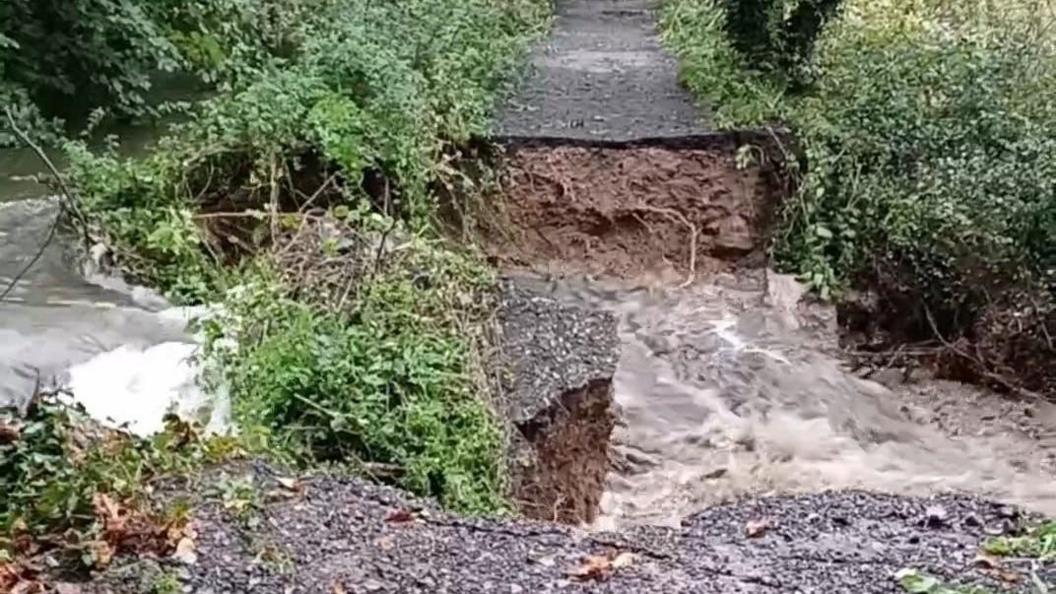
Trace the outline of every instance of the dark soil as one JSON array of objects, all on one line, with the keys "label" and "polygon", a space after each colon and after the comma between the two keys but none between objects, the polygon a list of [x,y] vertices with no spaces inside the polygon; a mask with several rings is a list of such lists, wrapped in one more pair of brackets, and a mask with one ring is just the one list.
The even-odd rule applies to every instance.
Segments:
[{"label": "dark soil", "polygon": [[676,61],[663,51],[655,29],[654,3],[649,0],[562,0],[557,3],[557,17],[552,35],[547,43],[539,45],[533,55],[532,71],[516,96],[506,103],[499,119],[499,137],[543,137],[615,140],[693,135],[705,130],[698,121],[699,115],[688,93],[678,85]]},{"label": "dark soil", "polygon": [[[1017,520],[1014,510],[967,497],[945,496],[923,499],[850,492],[767,498],[714,507],[685,521],[681,529],[637,529],[620,534],[590,534],[552,524],[457,518],[391,489],[340,476],[305,476],[292,490],[282,484],[274,470],[259,465],[229,470],[226,479],[219,469],[209,480],[250,480],[263,501],[250,517],[238,516],[216,501],[203,501],[196,511],[196,546],[194,562],[133,562],[112,569],[95,582],[94,592],[144,592],[163,575],[178,578],[183,592],[224,593],[500,592],[504,593],[573,592],[648,593],[814,592],[901,593],[894,574],[908,566],[940,577],[1029,592],[1028,565],[1007,561],[999,573],[974,563],[979,544],[987,535],[1007,532]],[[612,559],[622,552],[622,567],[600,571],[596,576],[581,577],[589,556],[607,555]],[[1040,579],[1055,579],[1051,565],[1040,567]]]},{"label": "dark soil", "polygon": [[638,278],[648,273],[684,278],[691,272],[713,272],[739,262],[761,264],[778,195],[772,167],[738,167],[736,156],[738,138],[700,140],[699,149],[657,144],[650,146],[513,146],[506,155],[501,215],[490,220],[500,222],[485,231],[489,252],[507,267],[541,268],[547,271]]}]

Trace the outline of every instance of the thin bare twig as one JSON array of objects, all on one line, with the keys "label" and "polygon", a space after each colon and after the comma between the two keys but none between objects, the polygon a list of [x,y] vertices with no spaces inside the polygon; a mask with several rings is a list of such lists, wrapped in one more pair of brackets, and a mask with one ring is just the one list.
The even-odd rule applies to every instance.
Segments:
[{"label": "thin bare twig", "polygon": [[947,340],[941,333],[929,308],[924,304],[924,311],[930,327],[935,336],[947,349],[971,363],[981,375],[1022,397],[1040,399],[1041,395],[1016,385],[1011,381],[1001,375],[987,369],[985,363]]},{"label": "thin bare twig", "polygon": [[17,138],[34,152],[44,163],[56,180],[65,197],[65,202],[60,201],[60,209],[51,225],[45,238],[27,264],[16,274],[11,279],[0,294],[0,301],[4,301],[17,285],[40,259],[53,240],[61,223],[64,212],[68,212],[78,219],[84,239],[86,251],[90,246],[87,222],[83,215],[78,208],[76,202],[63,177],[41,147],[35,143],[18,127],[10,108],[5,106],[4,111],[10,127]]}]

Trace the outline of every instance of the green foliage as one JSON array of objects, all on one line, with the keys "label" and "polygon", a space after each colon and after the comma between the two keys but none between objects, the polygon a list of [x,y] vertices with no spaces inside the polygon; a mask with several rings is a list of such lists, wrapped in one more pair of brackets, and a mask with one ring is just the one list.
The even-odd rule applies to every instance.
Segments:
[{"label": "green foliage", "polygon": [[63,101],[76,96],[82,104],[112,103],[121,110],[135,110],[143,106],[145,92],[150,86],[149,75],[154,68],[175,69],[178,55],[140,3],[116,0],[7,0],[0,5],[0,74],[9,83],[22,88],[36,101],[54,109]]},{"label": "green foliage", "polygon": [[[489,113],[506,77],[530,37],[540,30],[549,4],[541,0],[409,0],[405,2],[334,0],[316,3],[312,18],[290,23],[281,40],[269,42],[265,60],[249,48],[232,51],[230,43],[194,37],[196,59],[219,62],[218,94],[197,104],[148,159],[122,160],[70,144],[71,177],[95,236],[107,243],[119,268],[183,301],[220,301],[228,314],[209,324],[209,376],[229,389],[247,442],[312,460],[345,462],[368,472],[377,472],[418,494],[435,496],[446,505],[469,512],[493,512],[505,508],[501,432],[482,393],[473,330],[483,313],[481,295],[489,279],[473,260],[425,243],[436,208],[429,186],[438,176],[447,147],[487,131]],[[381,265],[363,268],[350,304],[342,308],[303,295],[259,271],[277,227],[282,228],[327,177],[339,180],[314,206],[328,208],[364,236],[375,230],[367,223],[379,217],[389,230],[391,219],[378,212],[379,196],[392,203],[384,214],[398,218],[400,232],[418,237]],[[274,205],[288,212],[273,227],[267,211]],[[210,213],[235,212],[229,221],[213,225]],[[336,258],[337,246],[322,242],[323,257]],[[181,31],[213,31],[210,19],[200,29],[181,23]],[[381,179],[385,191],[370,190],[368,182]],[[230,237],[241,234],[240,249],[231,249]],[[171,1],[158,11],[184,10]]]},{"label": "green foliage", "polygon": [[[521,0],[500,3],[489,0],[422,0],[383,4],[366,0],[337,0],[319,5],[321,12],[289,36],[301,40],[297,53],[287,59],[270,62],[249,81],[201,103],[148,160],[121,161],[105,155],[96,157],[75,144],[70,150],[74,165],[70,177],[81,193],[90,221],[113,249],[120,265],[140,280],[157,285],[171,295],[186,300],[200,300],[217,285],[207,272],[209,241],[193,218],[199,210],[221,204],[242,208],[266,205],[275,183],[293,181],[304,157],[340,167],[346,179],[341,186],[349,203],[364,199],[362,174],[368,170],[381,173],[396,188],[398,209],[419,226],[426,224],[434,208],[428,188],[447,144],[461,142],[488,129],[488,115],[507,72],[531,35],[539,30],[546,5],[538,0]],[[271,170],[277,161],[281,165],[278,180]]]},{"label": "green foliage", "polygon": [[1056,521],[1050,520],[1031,528],[1025,535],[1016,537],[997,537],[989,540],[983,545],[983,550],[991,555],[1034,558],[1046,561],[1056,559]]},{"label": "green foliage", "polygon": [[672,0],[665,3],[661,15],[661,26],[664,40],[679,56],[681,81],[692,93],[706,102],[717,125],[722,128],[762,125],[780,118],[785,98],[784,84],[750,68],[746,58],[734,49],[724,32],[725,14],[718,0]]},{"label": "green foliage", "polygon": [[912,569],[902,569],[895,575],[902,589],[910,594],[989,594],[990,590],[984,588],[969,586],[953,586],[945,584],[936,578]]},{"label": "green foliage", "polygon": [[[722,11],[714,4],[675,0],[667,9],[665,36],[683,59],[689,85],[716,106],[726,125],[780,120],[792,127],[809,166],[796,197],[787,205],[785,227],[776,249],[779,262],[800,274],[823,294],[863,279],[895,288],[909,301],[926,305],[946,330],[969,327],[986,302],[1008,287],[1051,286],[1056,272],[1054,211],[1056,207],[1056,107],[1049,99],[1056,77],[1052,12],[1044,1],[1020,0],[997,7],[985,1],[917,0],[848,0],[821,37],[811,66],[814,83],[802,94],[778,96],[758,89],[781,89],[782,82],[745,69],[733,56],[718,24]],[[732,81],[709,88],[710,82],[728,75]]]},{"label": "green foliage", "polygon": [[44,537],[61,537],[59,542],[73,546],[97,539],[103,530],[92,504],[97,494],[105,494],[124,505],[144,504],[150,481],[169,474],[189,472],[199,464],[220,461],[235,451],[233,442],[227,439],[199,440],[190,428],[180,423],[170,424],[168,430],[149,440],[104,431],[77,409],[68,407],[50,395],[35,400],[24,420],[0,414],[0,426],[15,428],[16,438],[0,442],[0,489],[5,494],[0,500],[0,552],[15,547],[15,536]]},{"label": "green foliage", "polygon": [[723,0],[725,33],[731,44],[748,62],[755,69],[778,74],[798,83],[802,82],[814,45],[824,26],[836,13],[843,0]]},{"label": "green foliage", "polygon": [[413,492],[437,497],[445,506],[477,514],[503,509],[502,436],[486,402],[477,394],[478,379],[472,376],[471,346],[466,335],[477,316],[487,313],[479,295],[489,283],[487,275],[471,261],[417,242],[400,247],[412,254],[368,284],[350,314],[331,313],[287,298],[276,284],[263,280],[234,289],[227,302],[229,314],[211,324],[211,363],[220,368],[242,424],[267,428],[274,444],[321,461],[345,461],[368,471],[377,465],[389,469],[397,483]]}]

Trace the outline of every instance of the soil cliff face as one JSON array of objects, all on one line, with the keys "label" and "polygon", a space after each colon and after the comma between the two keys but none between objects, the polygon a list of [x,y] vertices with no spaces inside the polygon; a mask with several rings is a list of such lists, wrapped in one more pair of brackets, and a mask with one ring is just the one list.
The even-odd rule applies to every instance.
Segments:
[{"label": "soil cliff face", "polygon": [[542,268],[551,272],[617,276],[629,279],[657,273],[675,276],[714,271],[748,259],[761,260],[777,203],[773,170],[756,162],[739,167],[735,140],[731,137],[699,148],[672,146],[515,146],[508,150],[498,225],[488,231],[490,253],[508,266]]}]

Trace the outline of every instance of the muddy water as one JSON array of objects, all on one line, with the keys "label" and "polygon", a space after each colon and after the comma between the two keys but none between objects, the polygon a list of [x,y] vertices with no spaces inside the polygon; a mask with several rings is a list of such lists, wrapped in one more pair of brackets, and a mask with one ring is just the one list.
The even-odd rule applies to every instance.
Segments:
[{"label": "muddy water", "polygon": [[[618,318],[623,351],[613,385],[622,420],[614,436],[614,464],[597,527],[644,523],[672,525],[708,505],[749,495],[845,488],[863,488],[894,493],[921,494],[950,490],[984,494],[1049,514],[1056,514],[1056,481],[1051,473],[1056,447],[1056,412],[1038,404],[1031,412],[1041,429],[1030,436],[1014,427],[952,435],[932,422],[943,413],[921,409],[933,398],[913,398],[850,373],[835,354],[834,314],[825,308],[800,304],[801,289],[786,276],[729,277],[681,290],[629,290],[585,282],[548,285],[561,298],[611,310]],[[1000,397],[969,406],[995,406]]]},{"label": "muddy water", "polygon": [[[145,435],[161,428],[163,414],[172,408],[197,414],[203,408],[211,412],[212,404],[197,382],[196,341],[187,331],[188,321],[200,312],[174,307],[152,291],[93,271],[90,260],[86,263],[76,237],[60,232],[48,242],[49,231],[59,210],[57,199],[46,196],[49,190],[31,178],[46,171],[41,160],[28,149],[0,150],[0,290],[4,289],[31,262],[41,245],[46,243],[40,257],[0,303],[0,406],[22,406],[38,384],[68,386],[91,415]],[[145,152],[157,130],[141,128],[121,131],[123,154],[133,155]],[[60,153],[49,155],[59,168],[65,166]],[[223,425],[224,419],[219,416],[208,420]]]}]

